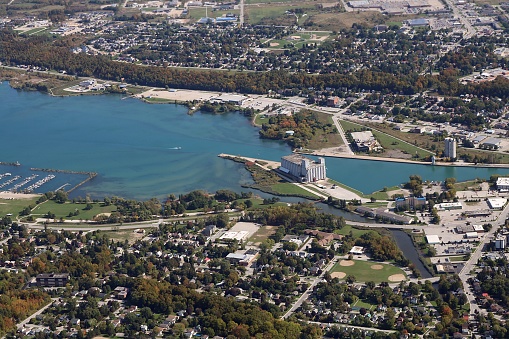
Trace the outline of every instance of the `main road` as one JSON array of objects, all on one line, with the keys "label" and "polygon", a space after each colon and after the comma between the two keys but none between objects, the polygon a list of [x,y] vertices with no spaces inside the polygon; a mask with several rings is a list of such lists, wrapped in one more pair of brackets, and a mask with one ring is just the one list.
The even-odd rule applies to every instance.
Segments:
[{"label": "main road", "polygon": [[492,239],[494,234],[501,226],[505,225],[505,222],[509,215],[509,204],[507,204],[502,212],[494,222],[493,222],[491,230],[484,235],[484,237],[476,249],[474,253],[472,253],[469,259],[465,264],[459,275],[460,278],[463,284],[463,287],[470,305],[470,315],[472,316],[479,312],[484,312],[478,305],[475,301],[475,296],[472,290],[470,285],[467,281],[470,276],[470,272],[474,269],[483,252],[483,250],[488,241]]}]

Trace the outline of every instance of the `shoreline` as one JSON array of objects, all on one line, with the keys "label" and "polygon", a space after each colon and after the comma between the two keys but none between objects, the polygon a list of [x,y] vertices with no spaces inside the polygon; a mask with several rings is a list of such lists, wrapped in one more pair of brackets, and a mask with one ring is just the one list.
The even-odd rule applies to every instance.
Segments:
[{"label": "shoreline", "polygon": [[[199,108],[189,107],[189,103],[197,102],[202,103],[221,96],[225,93],[211,91],[182,89],[169,89],[153,87],[138,86],[142,93],[132,94],[127,97],[140,100],[145,103],[150,104],[172,104],[184,106],[188,107],[188,115],[193,113]],[[477,163],[479,164],[460,162],[443,162],[437,161],[433,164],[430,162],[424,162],[407,159],[382,157],[376,157],[333,151],[334,147],[331,148],[309,151],[298,152],[294,150],[293,152],[315,156],[361,160],[389,162],[412,164],[431,166],[464,167],[477,168],[509,168],[509,164],[493,164]],[[264,95],[252,95],[238,94],[245,96],[248,101],[256,101],[266,99]],[[51,90],[47,94],[54,97],[68,97],[77,96],[70,93],[67,95],[54,95]],[[85,92],[78,95],[106,95],[110,93]],[[152,98],[163,99],[159,102],[153,102],[146,100]],[[260,126],[255,123],[254,117],[251,121],[252,126],[259,128]],[[249,103],[246,107],[253,107]],[[239,107],[245,108],[243,104]]]}]

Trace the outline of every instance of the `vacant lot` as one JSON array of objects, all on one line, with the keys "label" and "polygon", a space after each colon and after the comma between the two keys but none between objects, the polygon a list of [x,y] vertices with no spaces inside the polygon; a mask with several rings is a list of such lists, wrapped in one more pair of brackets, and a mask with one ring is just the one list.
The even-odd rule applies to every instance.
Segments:
[{"label": "vacant lot", "polygon": [[259,244],[267,239],[277,231],[278,226],[261,226],[251,237],[249,240],[255,244]]}]

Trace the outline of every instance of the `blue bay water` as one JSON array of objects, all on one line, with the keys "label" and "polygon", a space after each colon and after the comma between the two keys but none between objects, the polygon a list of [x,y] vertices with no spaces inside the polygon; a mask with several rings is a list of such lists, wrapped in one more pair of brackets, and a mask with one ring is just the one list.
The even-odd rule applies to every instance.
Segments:
[{"label": "blue bay water", "polygon": [[[0,161],[7,162],[19,161],[23,168],[31,167],[93,172],[98,172],[97,177],[74,192],[72,196],[89,196],[96,198],[113,195],[137,199],[162,198],[171,193],[178,194],[200,189],[212,192],[222,188],[242,191],[241,184],[251,182],[250,174],[239,164],[216,157],[219,153],[224,153],[275,160],[290,153],[291,149],[281,142],[258,139],[258,129],[253,127],[247,118],[235,113],[220,115],[201,114],[187,115],[187,109],[182,106],[165,104],[152,105],[133,99],[122,100],[117,95],[103,96],[53,97],[40,93],[13,90],[5,81],[0,87]],[[493,173],[509,174],[509,169],[500,169],[435,167],[421,165],[327,158],[328,176],[367,193],[406,181],[411,174],[419,174],[426,180],[442,180],[449,176],[464,180],[478,177],[487,178]],[[0,166],[0,173],[9,171],[15,174],[16,168]]]}]

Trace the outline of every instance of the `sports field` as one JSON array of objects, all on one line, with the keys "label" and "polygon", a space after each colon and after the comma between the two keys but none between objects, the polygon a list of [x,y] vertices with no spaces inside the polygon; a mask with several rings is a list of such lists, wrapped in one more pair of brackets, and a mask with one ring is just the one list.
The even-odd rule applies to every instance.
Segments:
[{"label": "sports field", "polygon": [[341,260],[333,266],[330,272],[333,278],[336,277],[341,280],[349,276],[354,276],[356,281],[363,282],[372,281],[376,283],[385,282],[399,282],[407,279],[405,273],[399,268],[395,266],[387,264],[383,264],[376,262],[357,260]]}]

